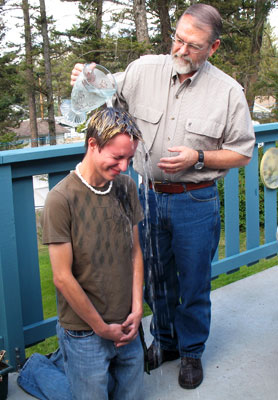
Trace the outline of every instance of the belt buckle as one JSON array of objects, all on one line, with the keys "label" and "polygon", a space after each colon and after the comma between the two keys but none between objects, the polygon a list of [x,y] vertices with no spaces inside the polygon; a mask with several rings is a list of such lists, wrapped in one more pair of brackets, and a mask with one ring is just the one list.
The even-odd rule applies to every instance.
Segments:
[{"label": "belt buckle", "polygon": [[156,185],[164,184],[163,183],[163,181],[154,181],[153,184],[153,188],[156,193],[164,193],[162,192],[158,190],[157,191]]}]

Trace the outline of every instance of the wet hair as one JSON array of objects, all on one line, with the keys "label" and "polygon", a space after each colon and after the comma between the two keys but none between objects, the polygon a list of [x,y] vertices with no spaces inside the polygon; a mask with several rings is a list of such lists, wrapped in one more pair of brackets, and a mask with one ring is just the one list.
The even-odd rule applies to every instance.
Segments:
[{"label": "wet hair", "polygon": [[186,15],[190,15],[196,19],[198,28],[203,29],[203,25],[208,25],[211,29],[211,33],[210,44],[214,43],[216,39],[219,39],[222,31],[222,20],[221,16],[216,8],[207,4],[200,3],[196,3],[187,8],[178,21],[177,26],[182,18]]},{"label": "wet hair", "polygon": [[89,138],[94,138],[99,149],[103,148],[110,140],[118,134],[123,133],[130,135],[131,139],[143,141],[141,133],[135,122],[131,116],[127,111],[120,109],[110,107],[106,107],[108,108],[101,109],[93,113],[93,114],[89,120],[87,127],[87,132],[85,142],[85,147],[87,152],[88,146],[88,142]]}]

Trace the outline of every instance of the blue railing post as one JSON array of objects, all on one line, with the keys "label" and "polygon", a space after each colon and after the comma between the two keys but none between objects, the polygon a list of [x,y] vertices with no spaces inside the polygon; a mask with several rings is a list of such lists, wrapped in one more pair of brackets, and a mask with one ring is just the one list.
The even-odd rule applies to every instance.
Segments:
[{"label": "blue railing post", "polygon": [[1,190],[0,203],[0,219],[1,223],[0,234],[0,308],[0,334],[4,348],[7,352],[9,363],[15,367],[17,366],[18,362],[23,360],[25,355],[25,346],[23,334],[22,308],[20,292],[20,279],[18,265],[18,258],[16,236],[16,231],[14,210],[11,165],[0,165],[0,186]]}]

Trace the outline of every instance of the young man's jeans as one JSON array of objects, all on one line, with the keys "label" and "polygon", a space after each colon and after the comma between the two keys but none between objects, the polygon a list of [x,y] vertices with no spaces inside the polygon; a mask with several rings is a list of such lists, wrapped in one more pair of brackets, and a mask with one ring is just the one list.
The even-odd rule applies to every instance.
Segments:
[{"label": "young man's jeans", "polygon": [[[145,299],[154,313],[151,325],[151,332],[156,343],[166,350],[178,349],[181,356],[200,358],[204,350],[209,333],[211,316],[210,289],[211,275],[211,263],[219,242],[220,228],[219,201],[217,187],[214,185],[209,187],[190,191],[179,194],[156,193],[152,190],[147,191],[149,211],[147,217],[140,225],[140,239],[144,255],[145,275]],[[140,201],[146,212],[145,188],[141,184],[140,191]]]},{"label": "young man's jeans", "polygon": [[69,383],[64,371],[64,363],[61,351],[59,349],[52,354],[50,358],[38,353],[34,353],[26,362],[20,371],[17,379],[18,385],[28,393],[41,400],[72,400],[72,396],[70,390]]},{"label": "young man's jeans", "polygon": [[[105,400],[109,399],[118,400],[142,400],[143,396],[143,377],[144,373],[143,350],[139,335],[134,341],[122,347],[116,348],[113,342],[102,338],[97,335],[92,331],[75,331],[65,330],[58,323],[57,332],[60,346],[64,359],[65,372],[69,382],[73,400]],[[113,382],[113,387],[111,392],[108,397],[108,386],[111,375]]]},{"label": "young man's jeans", "polygon": [[25,391],[42,400],[143,400],[143,379],[144,369],[142,344],[139,336],[129,344],[119,348],[114,347],[113,342],[101,338],[91,331],[65,331],[58,323],[57,328],[60,348],[49,358],[37,353],[33,354],[19,373],[18,383]]}]

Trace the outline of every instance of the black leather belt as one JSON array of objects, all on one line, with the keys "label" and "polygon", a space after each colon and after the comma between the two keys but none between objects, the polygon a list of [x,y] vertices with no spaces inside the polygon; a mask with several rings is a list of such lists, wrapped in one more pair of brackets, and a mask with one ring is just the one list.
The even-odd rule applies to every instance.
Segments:
[{"label": "black leather belt", "polygon": [[179,194],[184,192],[187,191],[195,190],[208,187],[214,185],[215,181],[207,181],[196,183],[167,182],[149,181],[149,187],[150,189],[154,189],[156,192],[172,194]]}]

